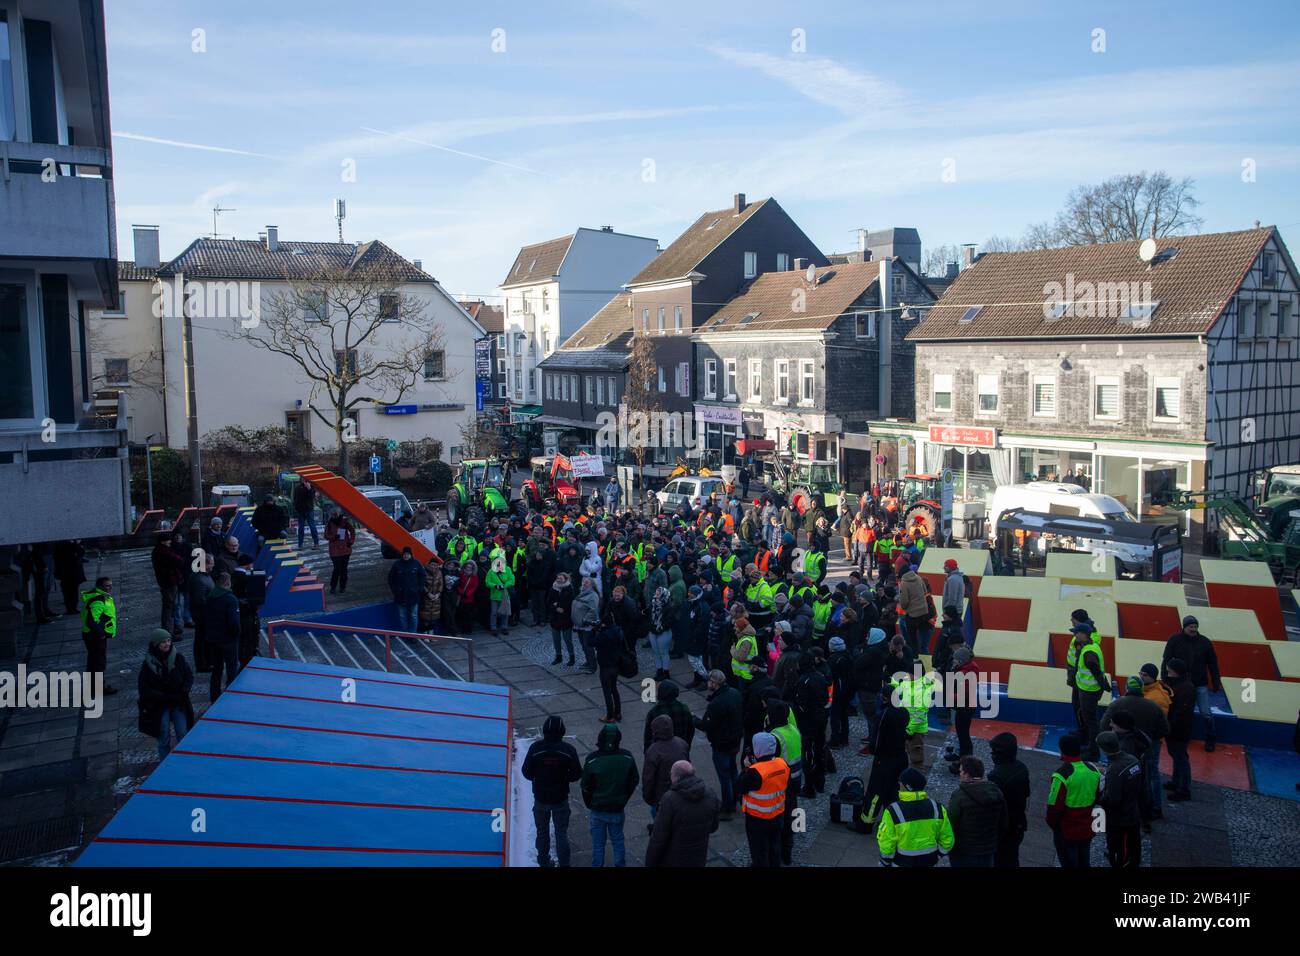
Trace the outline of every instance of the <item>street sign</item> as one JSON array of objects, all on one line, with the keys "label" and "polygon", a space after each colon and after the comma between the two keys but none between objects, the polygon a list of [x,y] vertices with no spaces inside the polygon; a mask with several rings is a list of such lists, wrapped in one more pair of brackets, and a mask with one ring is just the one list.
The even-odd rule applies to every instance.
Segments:
[{"label": "street sign", "polygon": [[941,524],[945,540],[950,536],[952,527],[954,495],[955,491],[953,471],[949,468],[945,468],[942,473],[941,498]]},{"label": "street sign", "polygon": [[886,460],[884,455],[877,454],[874,458],[875,464],[879,466],[885,464]]},{"label": "street sign", "polygon": [[381,469],[381,458],[377,455],[371,455],[369,459],[369,471],[373,474],[378,474]]},{"label": "street sign", "polygon": [[384,406],[384,413],[387,415],[401,415],[416,414],[418,411],[418,405],[414,404],[407,404],[403,405],[392,405]]},{"label": "street sign", "polygon": [[387,443],[386,447],[390,452],[396,450],[398,445],[397,441],[390,439]]}]

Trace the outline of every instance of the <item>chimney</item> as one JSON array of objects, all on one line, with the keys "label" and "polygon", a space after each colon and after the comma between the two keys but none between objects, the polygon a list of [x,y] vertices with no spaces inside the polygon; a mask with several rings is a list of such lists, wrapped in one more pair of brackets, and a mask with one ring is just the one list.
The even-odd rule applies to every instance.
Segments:
[{"label": "chimney", "polygon": [[138,268],[160,268],[159,233],[159,227],[155,225],[132,225],[135,263]]},{"label": "chimney", "polygon": [[950,262],[945,263],[945,278],[950,279],[954,279],[957,277],[959,270],[959,266],[957,262]]},{"label": "chimney", "polygon": [[422,260],[413,260],[413,264],[415,268],[420,271],[423,271],[422,264]]},{"label": "chimney", "polygon": [[274,252],[278,251],[278,227],[273,225],[266,226],[266,238],[265,243],[266,251],[270,252]]},{"label": "chimney", "polygon": [[892,402],[892,345],[893,317],[889,310],[893,307],[892,296],[892,260],[887,256],[879,260],[879,295],[882,311],[876,316],[876,329],[879,359],[878,374],[878,396],[879,416],[884,419],[893,415]]},{"label": "chimney", "polygon": [[795,258],[793,262],[794,271],[801,273],[805,272],[809,263],[807,258]]},{"label": "chimney", "polygon": [[973,265],[977,258],[975,251],[977,246],[972,243],[962,244],[962,258],[961,269],[966,269]]},{"label": "chimney", "polygon": [[601,231],[607,233],[613,233],[612,225],[604,225],[601,227]]},{"label": "chimney", "polygon": [[746,199],[744,193],[737,193],[734,197],[734,212],[738,214],[742,213],[746,207]]},{"label": "chimney", "polygon": [[[857,230],[858,240],[858,251],[865,253],[867,250],[868,234],[868,230],[864,228],[860,228]],[[864,257],[863,261],[868,261],[869,257]]]}]

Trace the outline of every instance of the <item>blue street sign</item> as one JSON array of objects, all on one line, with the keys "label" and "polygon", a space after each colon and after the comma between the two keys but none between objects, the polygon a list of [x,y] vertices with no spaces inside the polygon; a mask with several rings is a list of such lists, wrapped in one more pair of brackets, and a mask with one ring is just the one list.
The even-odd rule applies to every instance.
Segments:
[{"label": "blue street sign", "polygon": [[401,415],[414,414],[418,413],[418,405],[412,404],[394,405],[384,406],[384,413],[387,415]]},{"label": "blue street sign", "polygon": [[374,474],[378,474],[381,469],[381,458],[377,455],[371,455],[369,461],[369,471]]},{"label": "blue street sign", "polygon": [[476,382],[476,411],[483,411],[484,407],[485,395],[491,383],[479,378]]}]

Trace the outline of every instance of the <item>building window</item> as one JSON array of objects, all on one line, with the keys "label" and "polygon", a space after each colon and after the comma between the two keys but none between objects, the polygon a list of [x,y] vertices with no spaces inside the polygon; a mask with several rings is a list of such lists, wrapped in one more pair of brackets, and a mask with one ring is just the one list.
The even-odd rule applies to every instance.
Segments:
[{"label": "building window", "polygon": [[757,252],[744,252],[744,278],[748,279],[753,278],[757,275]]},{"label": "building window", "polygon": [[906,292],[906,276],[900,271],[895,271],[892,275],[892,287],[895,304],[902,300]]},{"label": "building window", "polygon": [[554,375],[550,373],[544,373],[544,395],[546,399],[554,399]]},{"label": "building window", "polygon": [[704,364],[705,370],[705,379],[704,398],[713,399],[717,397],[717,361],[714,359],[707,359]]},{"label": "building window", "polygon": [[761,377],[762,361],[758,359],[751,359],[749,362],[749,392],[751,401],[759,401],[761,398]]},{"label": "building window", "polygon": [[497,370],[498,374],[504,375],[506,370],[506,362],[504,358],[498,358],[497,363]]},{"label": "building window", "polygon": [[569,376],[570,382],[570,395],[573,402],[579,402],[579,376],[574,374]]},{"label": "building window", "polygon": [[528,291],[521,293],[521,312],[527,315],[530,311],[530,300]]},{"label": "building window", "polygon": [[729,401],[735,401],[737,397],[737,363],[735,359],[725,359],[725,399]]},{"label": "building window", "polygon": [[1279,334],[1283,337],[1291,338],[1297,336],[1297,328],[1296,315],[1292,303],[1289,299],[1279,302],[1278,309]]},{"label": "building window", "polygon": [[788,271],[790,267],[789,255],[786,253],[778,253],[776,257],[777,267],[776,265],[777,271]]},{"label": "building window", "polygon": [[608,376],[608,394],[609,404],[612,406],[617,406],[617,395],[616,376]]},{"label": "building window", "polygon": [[855,323],[855,333],[857,338],[862,339],[869,339],[874,337],[875,333],[875,317],[870,313],[859,312],[854,315]]},{"label": "building window", "polygon": [[334,353],[335,359],[335,370],[336,374],[350,378],[354,378],[357,372],[358,360],[357,350],[353,349],[347,350],[346,357],[346,372],[345,367],[344,351],[340,349],[336,349]]},{"label": "building window", "polygon": [[1271,338],[1276,336],[1278,331],[1278,323],[1277,300],[1271,297],[1257,302],[1257,321],[1259,328],[1259,336],[1265,338]]},{"label": "building window", "polygon": [[667,383],[665,370],[663,366],[659,366],[657,370],[658,372],[658,391],[661,393],[667,393]]},{"label": "building window", "polygon": [[506,341],[504,333],[495,335],[496,344],[496,348],[503,351],[506,346]]},{"label": "building window", "polygon": [[1035,376],[1033,383],[1033,415],[1041,417],[1055,417],[1057,413],[1056,400],[1056,381],[1054,376]]},{"label": "building window", "polygon": [[596,376],[596,404],[599,406],[605,404],[604,397],[605,390],[604,386],[605,380],[603,376]]},{"label": "building window", "polygon": [[815,390],[814,383],[815,379],[814,360],[805,359],[800,361],[800,373],[801,383],[800,398],[801,404],[812,405],[815,399]]},{"label": "building window", "polygon": [[595,376],[584,376],[585,392],[585,399],[588,405],[594,404],[595,398]]},{"label": "building window", "polygon": [[657,330],[660,335],[664,334],[666,330],[665,317],[666,311],[664,307],[659,307],[657,313]]},{"label": "building window", "polygon": [[936,411],[952,411],[952,374],[933,374],[932,379],[932,408]]},{"label": "building window", "polygon": [[505,399],[508,397],[507,390],[507,386],[505,382],[498,383],[498,398]]},{"label": "building window", "polygon": [[549,313],[549,289],[543,289],[542,294],[542,307],[543,313]]},{"label": "building window", "polygon": [[1177,378],[1156,378],[1154,384],[1154,418],[1158,421],[1179,421],[1181,414],[1181,381]]},{"label": "building window", "polygon": [[989,414],[996,414],[999,410],[1000,395],[999,390],[999,376],[995,374],[979,374],[977,380],[977,409],[980,413]]},{"label": "building window", "polygon": [[528,371],[528,394],[530,399],[535,399],[538,393],[537,386],[537,371],[535,368]]},{"label": "building window", "polygon": [[789,360],[779,359],[774,362],[775,382],[775,395],[774,404],[787,404],[789,400]]},{"label": "building window", "polygon": [[1267,252],[1262,254],[1262,278],[1264,286],[1270,286],[1274,283],[1275,267],[1275,258],[1273,253]]},{"label": "building window", "polygon": [[1093,395],[1093,417],[1097,419],[1104,419],[1117,420],[1120,416],[1120,381],[1118,377],[1110,376],[1099,376],[1094,380]]},{"label": "building window", "polygon": [[677,376],[676,391],[682,397],[689,398],[691,391],[691,366],[689,362],[683,362],[678,365],[677,370]]},{"label": "building window", "polygon": [[400,306],[400,296],[393,294],[381,294],[379,297],[379,306],[378,310],[380,320],[384,322],[395,322],[399,320]]},{"label": "building window", "polygon": [[316,290],[303,292],[300,298],[303,306],[303,314],[305,319],[324,322],[328,319],[328,304],[324,293]]},{"label": "building window", "polygon": [[424,363],[424,380],[441,380],[445,378],[445,352],[441,350],[435,350],[427,354]]},{"label": "building window", "polygon": [[675,334],[680,334],[683,330],[683,310],[681,306],[674,306],[674,328]]},{"label": "building window", "polygon": [[647,308],[643,308],[642,317],[642,331],[648,335],[650,318],[650,310]]},{"label": "building window", "polygon": [[1256,302],[1252,299],[1239,298],[1238,303],[1237,328],[1238,339],[1250,339],[1256,336]]},{"label": "building window", "polygon": [[104,360],[104,376],[107,386],[126,386],[130,384],[129,375],[129,359],[113,358]]}]

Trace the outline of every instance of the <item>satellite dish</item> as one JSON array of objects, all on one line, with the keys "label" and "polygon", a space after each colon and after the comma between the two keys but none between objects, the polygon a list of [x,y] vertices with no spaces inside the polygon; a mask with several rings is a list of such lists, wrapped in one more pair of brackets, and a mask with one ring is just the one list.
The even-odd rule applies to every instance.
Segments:
[{"label": "satellite dish", "polygon": [[805,275],[806,277],[806,281],[810,284],[815,284],[817,276],[817,268],[815,264],[810,264],[807,268]]},{"label": "satellite dish", "polygon": [[1142,261],[1150,263],[1156,255],[1158,250],[1157,244],[1154,238],[1149,237],[1142,241],[1139,248],[1139,256]]}]

